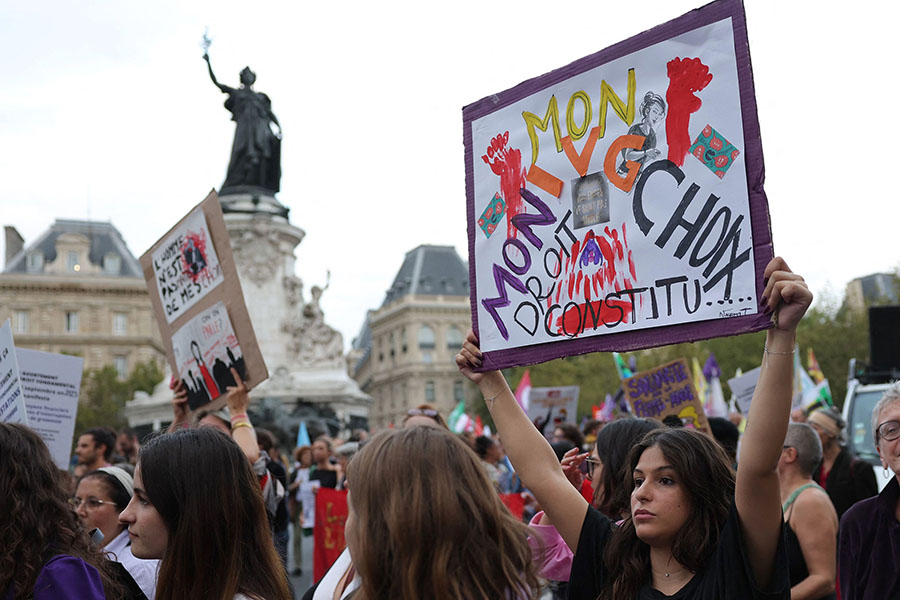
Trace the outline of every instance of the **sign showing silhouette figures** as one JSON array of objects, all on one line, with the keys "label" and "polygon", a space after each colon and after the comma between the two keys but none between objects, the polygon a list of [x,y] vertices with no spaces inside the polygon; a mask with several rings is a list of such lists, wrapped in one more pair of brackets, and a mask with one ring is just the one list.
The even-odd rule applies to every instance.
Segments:
[{"label": "sign showing silhouette figures", "polygon": [[234,367],[249,390],[268,378],[268,372],[259,348],[246,306],[218,196],[213,190],[206,199],[194,208],[140,258],[152,305],[172,370],[187,386],[189,406],[193,409],[205,406],[214,409],[224,405],[227,388],[236,384],[231,372]]}]

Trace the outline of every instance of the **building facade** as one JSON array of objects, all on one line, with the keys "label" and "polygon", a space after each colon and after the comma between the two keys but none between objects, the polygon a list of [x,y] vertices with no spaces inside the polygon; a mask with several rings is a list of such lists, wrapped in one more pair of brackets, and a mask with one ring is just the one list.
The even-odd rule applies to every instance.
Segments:
[{"label": "building facade", "polygon": [[139,263],[129,251],[118,230],[110,223],[86,221],[59,220],[27,247],[14,227],[6,226],[6,262],[0,277],[0,323],[10,317],[16,346],[83,357],[85,370],[113,365],[123,379],[140,362],[166,360]]},{"label": "building facade", "polygon": [[898,279],[896,275],[889,273],[877,273],[854,279],[847,284],[845,294],[845,301],[849,307],[855,310],[862,310],[874,304],[898,304],[900,297],[898,293]]},{"label": "building facade", "polygon": [[435,404],[446,418],[460,400],[472,403],[476,391],[457,370],[455,357],[471,324],[467,267],[453,247],[424,245],[408,252],[380,308],[369,311],[365,323],[348,356],[349,371],[364,392],[373,397],[369,420],[372,430],[383,429],[401,422],[408,409],[422,403]]}]

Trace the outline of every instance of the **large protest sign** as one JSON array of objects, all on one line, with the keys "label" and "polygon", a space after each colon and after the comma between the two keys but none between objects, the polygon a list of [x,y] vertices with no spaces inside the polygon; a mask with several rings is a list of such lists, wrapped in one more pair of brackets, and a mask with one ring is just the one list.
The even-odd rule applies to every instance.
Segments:
[{"label": "large protest sign", "polygon": [[463,109],[472,315],[484,356],[484,369],[495,369],[599,350],[627,350],[761,330],[771,321],[759,308],[763,270],[772,254],[767,202],[763,189],[763,164],[744,13],[740,0],[720,0],[583,59],[468,106]]},{"label": "large protest sign", "polygon": [[710,432],[706,416],[701,401],[696,392],[686,360],[680,359],[634,375],[623,382],[623,388],[632,412],[636,417],[663,419],[669,416],[676,416],[685,427]]},{"label": "large protest sign", "polygon": [[0,328],[0,422],[7,422],[28,424],[27,415],[21,383],[20,375],[10,321],[8,318]]},{"label": "large protest sign", "polygon": [[234,384],[229,367],[235,367],[250,389],[268,378],[268,372],[258,345],[244,300],[227,229],[217,195],[213,190],[206,199],[195,207],[145,253],[140,258],[154,312],[173,372],[178,373],[188,387],[190,406],[196,408],[209,404],[211,409],[225,404],[225,387]]},{"label": "large protest sign", "polygon": [[578,404],[579,386],[562,386],[560,387],[551,387],[531,388],[529,395],[528,416],[533,423],[537,421],[546,422],[544,432],[547,434],[552,433],[553,427],[563,423],[576,424],[576,415]]},{"label": "large protest sign", "polygon": [[60,469],[67,470],[69,465],[83,369],[83,357],[62,355],[27,349],[17,348],[16,352],[29,424],[42,438],[48,447],[55,462]]}]

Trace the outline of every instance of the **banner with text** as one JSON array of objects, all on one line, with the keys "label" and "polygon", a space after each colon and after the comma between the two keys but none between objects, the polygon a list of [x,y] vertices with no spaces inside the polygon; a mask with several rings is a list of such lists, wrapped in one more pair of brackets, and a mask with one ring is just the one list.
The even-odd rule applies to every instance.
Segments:
[{"label": "banner with text", "polygon": [[762,188],[763,166],[743,7],[739,0],[720,0],[610,48],[466,107],[463,111],[472,313],[484,358],[484,369],[494,369],[598,350],[626,350],[759,330],[771,322],[759,307],[763,269],[772,255],[767,203]]},{"label": "banner with text", "polygon": [[559,387],[547,387],[531,388],[529,395],[528,415],[533,424],[546,422],[544,430],[545,435],[551,435],[554,427],[564,423],[577,424],[576,417],[578,405],[579,386],[563,386]]},{"label": "banner with text", "polygon": [[696,392],[686,359],[680,359],[634,375],[623,382],[623,388],[632,412],[636,417],[662,420],[672,415],[680,420],[684,427],[700,430],[709,433],[710,431],[702,403]]},{"label": "banner with text", "polygon": [[12,333],[11,323],[9,319],[0,327],[0,422],[7,422],[28,424],[26,409]]}]

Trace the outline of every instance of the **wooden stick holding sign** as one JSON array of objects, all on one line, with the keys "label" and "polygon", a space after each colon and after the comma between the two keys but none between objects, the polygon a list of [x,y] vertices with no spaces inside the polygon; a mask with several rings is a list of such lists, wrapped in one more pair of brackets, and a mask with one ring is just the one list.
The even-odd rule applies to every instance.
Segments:
[{"label": "wooden stick holding sign", "polygon": [[172,369],[188,388],[188,403],[192,411],[205,405],[212,409],[225,405],[225,389],[236,384],[229,370],[235,367],[249,390],[268,378],[268,373],[246,307],[223,214],[216,192],[212,191],[205,200],[195,207],[145,253],[140,258],[154,312]]},{"label": "wooden stick holding sign", "polygon": [[685,427],[700,430],[709,434],[710,430],[702,404],[696,392],[686,359],[679,359],[637,374],[625,380],[623,384],[626,396],[633,414],[638,417],[662,420],[669,416],[677,417]]}]

